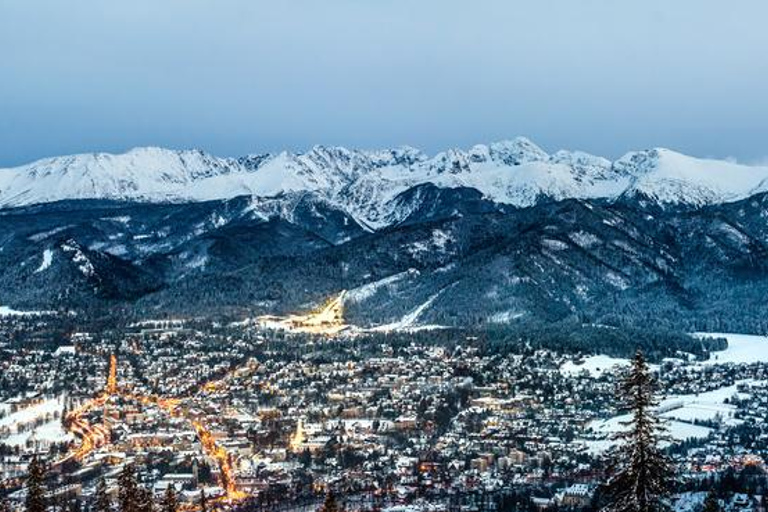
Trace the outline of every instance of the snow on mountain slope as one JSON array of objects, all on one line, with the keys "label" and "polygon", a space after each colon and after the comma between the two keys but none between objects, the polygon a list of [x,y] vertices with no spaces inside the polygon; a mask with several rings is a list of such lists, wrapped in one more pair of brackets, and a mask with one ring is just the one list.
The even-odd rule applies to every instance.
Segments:
[{"label": "snow on mountain slope", "polygon": [[289,193],[310,192],[337,206],[368,228],[375,229],[401,221],[412,210],[392,201],[397,195],[415,186],[430,183],[443,188],[471,187],[478,190],[488,200],[520,207],[530,206],[543,199],[643,197],[662,203],[683,203],[697,206],[740,199],[768,189],[768,167],[751,167],[724,161],[696,159],[663,148],[629,153],[613,163],[606,159],[580,152],[558,151],[551,156],[525,137],[512,140],[475,146],[466,151],[451,149],[430,157],[410,147],[373,151],[317,146],[302,154],[253,155],[237,159],[215,157],[196,150],[178,151],[155,148],[139,148],[117,155],[101,153],[49,158],[11,169],[0,169],[0,207],[11,207],[70,199],[110,199],[155,202],[181,202],[231,198],[237,196],[274,197]]},{"label": "snow on mountain slope", "polygon": [[107,198],[111,199],[166,200],[172,201],[190,198],[184,191],[192,183],[213,176],[232,172],[240,167],[234,160],[216,158],[199,151],[174,151],[158,148],[138,148],[119,155],[101,153],[76,155],[50,158],[12,169],[0,170],[0,204],[5,207],[49,202],[65,199]]},{"label": "snow on mountain slope", "polygon": [[759,192],[768,191],[768,167],[752,167],[725,161],[693,158],[667,149],[658,148],[652,150],[629,153],[614,163],[614,168],[624,172],[633,178],[625,193],[631,195],[639,193],[662,203],[681,203],[701,205],[739,200]]}]

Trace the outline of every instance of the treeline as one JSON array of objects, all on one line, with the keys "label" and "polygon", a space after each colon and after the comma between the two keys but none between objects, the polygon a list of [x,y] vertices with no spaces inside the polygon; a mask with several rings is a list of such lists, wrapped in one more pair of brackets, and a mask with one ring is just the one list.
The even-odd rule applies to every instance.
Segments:
[{"label": "treeline", "polygon": [[[51,479],[45,464],[34,456],[29,464],[25,485],[26,490],[23,511],[28,512],[47,512],[51,510],[58,510],[62,512],[80,512],[85,509],[91,512],[178,512],[181,507],[174,486],[169,484],[160,500],[156,500],[152,490],[139,482],[135,467],[129,464],[124,467],[118,478],[117,500],[112,499],[104,477],[98,481],[93,495],[85,504],[76,494],[67,492],[67,487],[56,487],[48,483]],[[0,512],[9,512],[13,510],[9,498],[0,487]],[[202,512],[209,510],[206,494],[201,490],[196,509]]]},{"label": "treeline", "polygon": [[643,328],[629,326],[623,327],[581,324],[571,319],[560,322],[549,323],[539,322],[526,322],[503,328],[489,328],[483,331],[486,350],[492,353],[504,353],[521,346],[535,349],[544,348],[566,353],[603,354],[615,357],[630,357],[639,349],[643,350],[649,360],[658,361],[666,357],[674,357],[686,354],[692,354],[701,359],[706,359],[710,352],[722,350],[728,347],[725,338],[696,338],[680,331],[650,326]]},{"label": "treeline", "polygon": [[644,328],[630,327],[618,327],[580,324],[575,319],[552,323],[533,321],[526,321],[513,324],[467,329],[440,329],[404,332],[372,333],[365,335],[367,342],[356,340],[352,341],[358,349],[362,348],[364,353],[366,344],[375,352],[383,342],[396,349],[406,347],[413,343],[423,345],[435,345],[453,349],[460,346],[477,348],[481,354],[487,355],[528,352],[539,349],[546,349],[565,353],[600,354],[625,358],[631,357],[638,349],[642,349],[649,359],[656,362],[666,357],[677,357],[692,354],[699,359],[706,359],[711,352],[724,350],[728,347],[726,339],[710,337],[700,339],[679,331],[651,326]]}]

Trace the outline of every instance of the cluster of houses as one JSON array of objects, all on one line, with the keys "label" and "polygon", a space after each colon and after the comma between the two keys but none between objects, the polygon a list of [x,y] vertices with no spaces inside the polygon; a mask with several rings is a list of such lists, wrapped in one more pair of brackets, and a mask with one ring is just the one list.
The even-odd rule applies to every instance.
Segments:
[{"label": "cluster of houses", "polygon": [[[272,332],[233,333],[219,327],[208,331],[174,322],[136,324],[119,335],[72,334],[69,344],[50,349],[13,350],[1,361],[5,386],[0,389],[0,478],[12,484],[23,476],[32,453],[47,457],[64,483],[57,491],[89,498],[99,477],[105,477],[111,492],[116,492],[118,474],[127,463],[136,464],[142,483],[159,495],[172,485],[184,501],[195,502],[202,491],[212,499],[249,496],[285,500],[307,499],[333,489],[364,504],[376,500],[393,505],[426,501],[448,504],[457,495],[499,495],[511,489],[530,488],[536,507],[589,507],[598,483],[604,480],[605,456],[593,425],[616,415],[614,391],[618,372],[561,371],[576,358],[544,350],[513,354],[484,354],[470,343],[448,349],[427,344],[354,348],[333,357],[323,355],[322,346],[295,348],[291,339],[274,340]],[[739,392],[727,398],[731,416],[706,419],[707,437],[683,440],[674,457],[682,475],[694,481],[749,464],[762,467],[767,440],[768,392],[764,383],[768,381],[768,364],[699,366],[685,361],[666,361],[657,368],[666,395],[691,396],[734,385]],[[75,461],[70,455],[83,442],[76,432],[69,431],[63,417],[104,392],[112,354],[116,355],[117,390],[81,416],[89,425],[104,425],[110,437]],[[57,435],[14,441],[13,415],[53,396],[60,405],[55,416],[45,417],[39,428],[53,430],[52,422],[59,424]]]}]

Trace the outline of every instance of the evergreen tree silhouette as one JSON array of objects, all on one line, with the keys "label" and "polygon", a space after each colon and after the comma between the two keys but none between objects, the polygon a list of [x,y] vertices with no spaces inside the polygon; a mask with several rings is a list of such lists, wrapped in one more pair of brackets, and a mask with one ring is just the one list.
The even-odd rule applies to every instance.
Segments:
[{"label": "evergreen tree silhouette", "polygon": [[5,493],[4,489],[0,484],[0,512],[11,512],[11,506],[9,501]]},{"label": "evergreen tree silhouette", "polygon": [[101,477],[98,482],[95,491],[93,505],[93,512],[111,512],[112,507],[111,500],[108,494],[105,478]]},{"label": "evergreen tree silhouette", "polygon": [[155,505],[153,497],[152,491],[146,487],[140,486],[137,491],[137,512],[155,512]]},{"label": "evergreen tree silhouette", "polygon": [[161,512],[177,512],[178,504],[174,488],[172,484],[169,484],[167,488],[161,503]]},{"label": "evergreen tree silhouette", "polygon": [[605,494],[607,502],[603,512],[656,512],[669,510],[670,485],[673,476],[670,461],[658,446],[664,430],[663,426],[652,410],[655,404],[654,393],[655,382],[641,351],[638,351],[633,360],[629,373],[620,383],[618,397],[623,409],[631,414],[631,419],[623,424],[629,429],[618,433],[615,438],[622,442],[614,454],[614,462],[611,468],[613,475],[606,485]]},{"label": "evergreen tree silhouette", "polygon": [[339,505],[334,492],[330,490],[327,493],[323,504],[317,512],[343,512],[343,507]]},{"label": "evergreen tree silhouette", "polygon": [[207,497],[205,493],[204,489],[201,489],[199,502],[200,512],[208,512],[207,501]]},{"label": "evergreen tree silhouette", "polygon": [[37,456],[33,456],[28,468],[27,489],[27,495],[25,501],[25,508],[26,512],[45,512],[46,508],[46,491],[45,484],[46,470],[43,464],[38,460]]},{"label": "evergreen tree silhouette", "polygon": [[722,512],[722,508],[717,498],[717,494],[712,488],[707,495],[703,504],[702,512]]},{"label": "evergreen tree silhouette", "polygon": [[135,469],[132,464],[126,465],[118,478],[118,499],[120,512],[138,512],[139,493]]}]

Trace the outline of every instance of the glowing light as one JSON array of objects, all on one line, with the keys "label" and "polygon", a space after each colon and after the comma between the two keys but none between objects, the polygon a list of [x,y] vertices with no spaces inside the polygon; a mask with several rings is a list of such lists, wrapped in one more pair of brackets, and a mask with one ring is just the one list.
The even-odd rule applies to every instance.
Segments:
[{"label": "glowing light", "polygon": [[211,433],[203,424],[198,421],[192,421],[192,424],[196,431],[206,454],[216,460],[219,466],[221,473],[222,486],[226,491],[227,499],[234,501],[243,499],[248,496],[245,492],[237,490],[235,482],[234,473],[229,454],[225,449],[216,443]]},{"label": "glowing light", "polygon": [[296,452],[301,451],[302,448],[306,439],[303,422],[303,420],[299,419],[295,432],[291,438],[289,447],[291,451]]},{"label": "glowing light", "polygon": [[334,335],[350,327],[344,322],[344,310],[343,301],[347,291],[342,291],[338,296],[329,300],[321,308],[304,315],[290,315],[286,317],[263,316],[258,319],[263,325],[270,326],[275,326],[296,332],[329,335]]},{"label": "glowing light", "polygon": [[[236,488],[235,474],[231,461],[231,455],[221,446],[217,444],[211,433],[200,421],[189,418],[186,410],[181,407],[181,400],[174,398],[166,398],[153,395],[140,395],[130,393],[118,387],[116,366],[118,361],[113,353],[110,358],[107,383],[103,392],[70,412],[66,417],[67,429],[81,439],[80,445],[62,459],[55,463],[60,464],[71,459],[82,460],[94,450],[109,443],[111,438],[109,425],[91,425],[84,417],[88,412],[105,405],[112,396],[118,395],[127,400],[134,401],[144,405],[155,405],[172,417],[182,417],[190,421],[198,435],[205,454],[216,461],[220,469],[222,487],[226,490],[226,494],[222,499],[229,502],[234,502],[247,498],[248,494]],[[216,389],[224,380],[209,383],[206,389]],[[248,361],[249,368],[253,369],[258,367],[258,362]]]},{"label": "glowing light", "polygon": [[110,364],[108,376],[106,389],[106,393],[112,395],[116,394],[117,390],[117,360],[115,354],[111,354],[110,359]]}]

